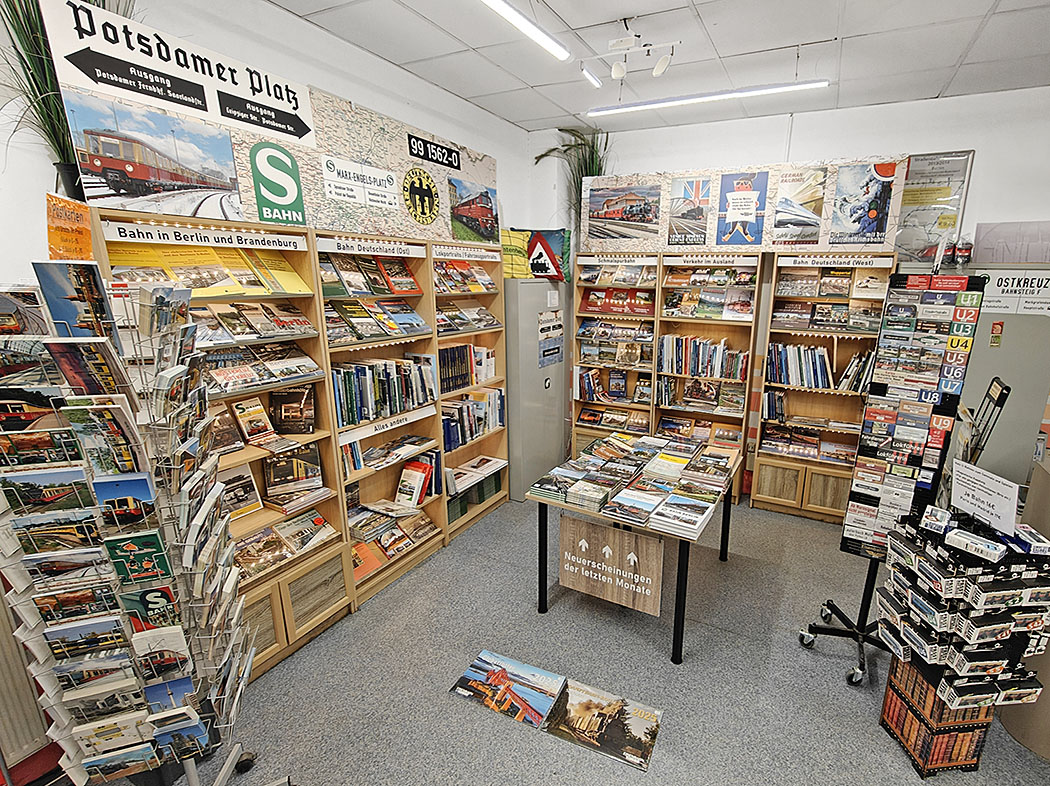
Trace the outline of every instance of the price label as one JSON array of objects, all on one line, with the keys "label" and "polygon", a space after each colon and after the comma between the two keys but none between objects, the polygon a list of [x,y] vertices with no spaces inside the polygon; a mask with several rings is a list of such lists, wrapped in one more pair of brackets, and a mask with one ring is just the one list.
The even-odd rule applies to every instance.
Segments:
[{"label": "price label", "polygon": [[453,148],[408,134],[408,149],[411,156],[452,169],[460,170],[460,152]]}]

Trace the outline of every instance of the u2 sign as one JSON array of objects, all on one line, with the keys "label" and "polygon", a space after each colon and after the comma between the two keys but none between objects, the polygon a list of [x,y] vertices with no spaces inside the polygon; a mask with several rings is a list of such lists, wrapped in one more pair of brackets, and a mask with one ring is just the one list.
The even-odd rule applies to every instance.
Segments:
[{"label": "u2 sign", "polygon": [[559,535],[560,557],[559,583],[563,586],[655,616],[659,616],[662,581],[663,543],[657,538],[613,528],[562,514],[560,521]]}]

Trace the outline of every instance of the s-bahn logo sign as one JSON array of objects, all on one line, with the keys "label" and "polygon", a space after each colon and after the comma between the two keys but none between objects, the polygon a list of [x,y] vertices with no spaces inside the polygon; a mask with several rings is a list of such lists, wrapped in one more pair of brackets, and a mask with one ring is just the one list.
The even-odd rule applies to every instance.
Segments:
[{"label": "s-bahn logo sign", "polygon": [[316,146],[309,87],[283,78],[263,66],[238,61],[85,2],[74,0],[39,0],[60,87],[125,100],[311,147]]},{"label": "s-bahn logo sign", "polygon": [[251,148],[250,159],[259,219],[265,222],[303,225],[307,223],[298,165],[294,157],[283,147],[271,142],[261,142]]},{"label": "s-bahn logo sign", "polygon": [[424,225],[431,225],[438,217],[439,199],[436,183],[428,172],[418,167],[413,167],[405,174],[402,184],[402,193],[408,212],[417,223]]}]

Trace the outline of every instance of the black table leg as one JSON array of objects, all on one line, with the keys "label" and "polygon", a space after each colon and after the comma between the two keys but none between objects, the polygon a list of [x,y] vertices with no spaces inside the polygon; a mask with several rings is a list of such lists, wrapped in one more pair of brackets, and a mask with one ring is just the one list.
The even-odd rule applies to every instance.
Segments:
[{"label": "black table leg", "polygon": [[731,490],[727,490],[722,500],[722,512],[721,535],[719,559],[724,562],[728,560],[729,539],[731,515]]},{"label": "black table leg", "polygon": [[548,530],[548,504],[540,502],[538,506],[538,612],[544,615],[548,611],[547,588]]},{"label": "black table leg", "polygon": [[676,581],[676,595],[673,624],[672,663],[678,665],[683,662],[683,643],[690,549],[691,542],[680,538],[679,544],[677,576]]}]

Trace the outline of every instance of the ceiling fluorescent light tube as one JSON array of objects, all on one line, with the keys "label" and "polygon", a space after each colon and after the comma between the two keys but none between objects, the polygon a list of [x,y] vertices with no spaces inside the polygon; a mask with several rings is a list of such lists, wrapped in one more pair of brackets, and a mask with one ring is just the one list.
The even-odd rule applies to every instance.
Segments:
[{"label": "ceiling fluorescent light tube", "polygon": [[793,83],[740,89],[718,93],[700,94],[593,108],[587,112],[587,117],[595,117],[654,109],[659,109],[710,102],[823,88],[830,86],[830,80],[819,80],[810,82]]},{"label": "ceiling fluorescent light tube", "polygon": [[509,4],[504,0],[480,0],[486,5],[560,61],[569,60],[570,52],[564,46]]},{"label": "ceiling fluorescent light tube", "polygon": [[595,88],[601,88],[603,83],[595,74],[585,67],[582,67],[581,70],[583,75],[590,84]]}]

